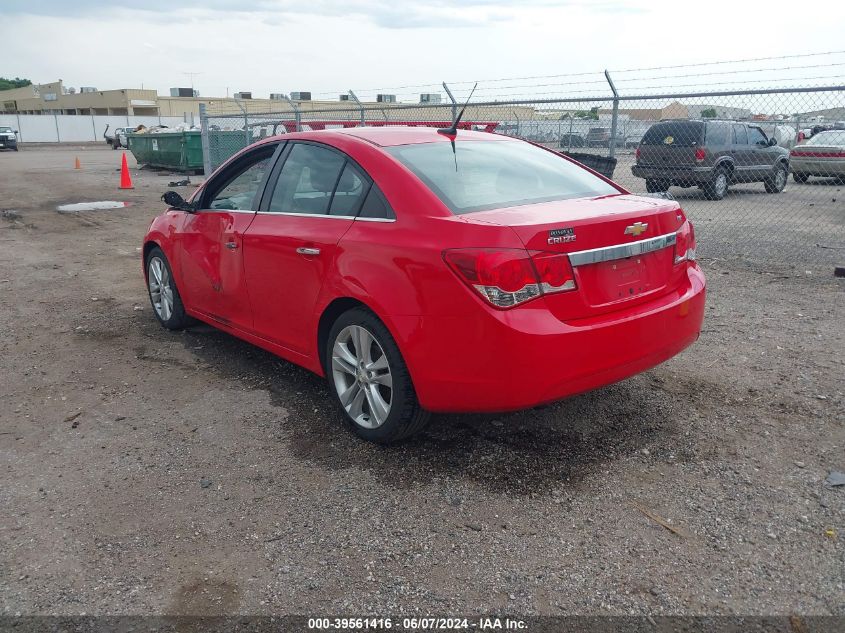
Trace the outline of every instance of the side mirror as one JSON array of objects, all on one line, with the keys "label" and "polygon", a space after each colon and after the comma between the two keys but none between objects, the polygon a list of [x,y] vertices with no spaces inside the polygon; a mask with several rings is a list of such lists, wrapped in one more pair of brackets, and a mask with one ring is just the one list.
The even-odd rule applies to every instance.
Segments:
[{"label": "side mirror", "polygon": [[194,212],[195,208],[182,197],[178,192],[172,191],[168,191],[162,195],[161,198],[169,207],[189,212]]},{"label": "side mirror", "polygon": [[14,134],[17,135],[19,134],[19,131],[18,130],[14,130]]},{"label": "side mirror", "polygon": [[778,143],[776,139],[774,138],[770,138],[768,141],[768,146],[776,146]]}]

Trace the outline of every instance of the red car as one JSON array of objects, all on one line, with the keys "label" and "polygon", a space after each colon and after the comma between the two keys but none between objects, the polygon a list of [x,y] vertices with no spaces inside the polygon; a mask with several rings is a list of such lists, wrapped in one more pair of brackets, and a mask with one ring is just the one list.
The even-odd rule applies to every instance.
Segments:
[{"label": "red car", "polygon": [[693,228],[675,201],[636,196],[564,156],[527,142],[490,133],[461,131],[451,135],[426,127],[384,127],[304,132],[269,138],[250,146],[221,166],[186,202],[171,191],[163,197],[172,207],[153,221],[143,245],[144,270],[155,315],[166,328],[182,328],[197,318],[328,378],[330,390],[358,434],[370,440],[390,443],[422,429],[430,412],[491,412],[527,408],[618,381],[670,359],[698,338],[704,312],[705,278],[696,262]]}]

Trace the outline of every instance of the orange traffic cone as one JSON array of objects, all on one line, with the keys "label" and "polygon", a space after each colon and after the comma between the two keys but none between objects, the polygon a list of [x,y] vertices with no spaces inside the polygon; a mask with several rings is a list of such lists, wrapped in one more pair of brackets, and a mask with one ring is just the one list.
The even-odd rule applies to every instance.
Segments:
[{"label": "orange traffic cone", "polygon": [[125,152],[122,155],[122,160],[121,171],[120,184],[119,189],[134,189],[131,179],[128,167],[127,160]]},{"label": "orange traffic cone", "polygon": [[78,157],[79,156],[75,157],[75,162],[74,169],[78,169],[77,170],[81,169],[81,163]]}]

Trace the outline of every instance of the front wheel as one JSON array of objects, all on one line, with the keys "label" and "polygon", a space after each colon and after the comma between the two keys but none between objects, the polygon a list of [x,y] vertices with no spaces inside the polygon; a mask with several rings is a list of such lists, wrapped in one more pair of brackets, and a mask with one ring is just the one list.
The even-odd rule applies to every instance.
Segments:
[{"label": "front wheel", "polygon": [[326,345],[324,365],[330,389],[348,422],[352,425],[358,435],[367,440],[385,444],[396,442],[411,436],[421,430],[429,420],[430,414],[420,407],[407,367],[395,342],[384,324],[369,311],[363,308],[354,308],[341,315],[331,328]]},{"label": "front wheel", "polygon": [[786,185],[788,178],[788,168],[782,164],[775,167],[775,172],[764,181],[765,190],[769,193],[779,193],[783,191]]},{"label": "front wheel", "polygon": [[147,254],[146,265],[148,292],[155,316],[163,326],[172,330],[181,329],[191,324],[191,319],[186,313],[168,261],[162,250],[156,246]]}]

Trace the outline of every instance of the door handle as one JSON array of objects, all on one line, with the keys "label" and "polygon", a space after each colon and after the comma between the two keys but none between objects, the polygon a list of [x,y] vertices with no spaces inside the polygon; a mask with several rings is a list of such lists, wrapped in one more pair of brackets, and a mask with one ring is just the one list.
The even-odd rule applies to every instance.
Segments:
[{"label": "door handle", "polygon": [[318,248],[308,247],[299,247],[295,250],[298,254],[310,256],[315,256],[319,255],[322,251]]},{"label": "door handle", "polygon": [[238,248],[238,246],[237,242],[231,241],[225,243],[225,247],[230,250],[234,250]]}]

